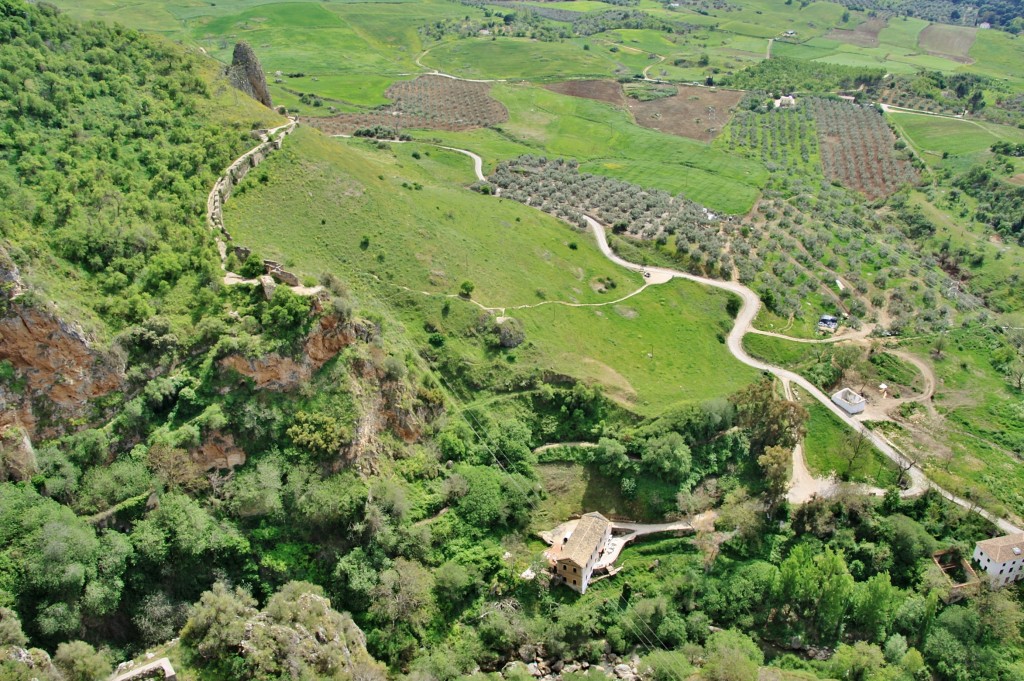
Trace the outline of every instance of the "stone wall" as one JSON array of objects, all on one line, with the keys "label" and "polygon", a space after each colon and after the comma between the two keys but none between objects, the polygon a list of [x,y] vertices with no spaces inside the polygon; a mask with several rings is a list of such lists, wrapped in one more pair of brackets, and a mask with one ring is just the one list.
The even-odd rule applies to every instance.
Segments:
[{"label": "stone wall", "polygon": [[275,129],[273,138],[270,138],[270,131],[264,131],[260,138],[262,142],[236,160],[216,182],[208,198],[207,218],[209,227],[218,231],[230,242],[231,237],[225,230],[223,220],[223,205],[230,197],[234,188],[251,170],[255,168],[273,152],[282,148],[284,137],[293,132],[297,123],[293,121],[283,127]]}]

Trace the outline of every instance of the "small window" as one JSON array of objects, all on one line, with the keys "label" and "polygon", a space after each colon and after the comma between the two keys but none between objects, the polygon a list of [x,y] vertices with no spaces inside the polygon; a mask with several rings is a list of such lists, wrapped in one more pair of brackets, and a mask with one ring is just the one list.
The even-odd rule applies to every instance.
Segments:
[{"label": "small window", "polygon": [[572,582],[573,585],[576,585],[577,584],[577,580],[575,579],[573,579]]},{"label": "small window", "polygon": [[573,573],[577,573],[577,568],[575,567],[573,567]]},{"label": "small window", "polygon": [[568,565],[564,564],[562,566],[563,571],[565,571],[567,570],[567,566]]}]

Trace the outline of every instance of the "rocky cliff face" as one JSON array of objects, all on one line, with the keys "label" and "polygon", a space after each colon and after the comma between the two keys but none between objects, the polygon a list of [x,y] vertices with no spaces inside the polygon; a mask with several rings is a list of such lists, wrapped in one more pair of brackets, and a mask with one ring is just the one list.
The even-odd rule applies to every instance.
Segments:
[{"label": "rocky cliff face", "polygon": [[237,355],[231,355],[219,361],[222,368],[233,370],[253,380],[256,386],[261,389],[285,391],[294,389],[311,378],[313,374],[342,349],[358,342],[370,342],[379,332],[373,325],[365,322],[345,322],[332,314],[320,319],[304,341],[301,359],[297,360],[272,353],[265,356],[253,359]]},{"label": "rocky cliff face", "polygon": [[20,427],[33,441],[38,436],[48,437],[58,434],[66,425],[87,416],[90,407],[89,401],[119,389],[123,383],[124,361],[112,354],[98,352],[82,330],[45,310],[20,303],[20,295],[26,288],[16,268],[4,252],[0,252],[0,361],[8,362],[13,374],[0,382],[0,433],[12,427]]},{"label": "rocky cliff face", "polygon": [[228,77],[233,86],[247,94],[269,108],[273,108],[272,100],[269,93],[265,76],[259,60],[250,45],[244,41],[240,41],[234,48],[232,65],[227,69]]}]

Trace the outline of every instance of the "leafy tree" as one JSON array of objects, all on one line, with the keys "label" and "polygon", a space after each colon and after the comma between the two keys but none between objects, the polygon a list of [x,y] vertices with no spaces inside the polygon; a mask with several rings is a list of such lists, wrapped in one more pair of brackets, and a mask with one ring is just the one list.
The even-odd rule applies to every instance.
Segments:
[{"label": "leafy tree", "polygon": [[362,547],[357,547],[340,558],[336,564],[334,573],[340,582],[337,587],[343,596],[343,602],[354,610],[365,610],[370,606],[373,592],[379,581],[380,570]]},{"label": "leafy tree", "polygon": [[885,640],[896,612],[904,597],[898,588],[892,586],[889,573],[882,573],[873,576],[866,581],[856,585],[851,623],[871,642],[881,642]]},{"label": "leafy tree", "polygon": [[273,460],[261,460],[253,467],[249,467],[237,474],[228,484],[225,490],[226,505],[233,514],[242,517],[275,515],[283,511],[283,504],[281,496],[282,484],[282,474],[279,464]]},{"label": "leafy tree", "polygon": [[256,614],[255,601],[250,594],[240,587],[230,588],[226,583],[217,581],[209,591],[204,592],[198,604],[194,608],[181,634],[182,643],[194,649],[203,658],[208,661],[219,661],[226,655],[236,654],[243,637],[247,619]]},{"label": "leafy tree", "polygon": [[42,497],[31,487],[0,485],[0,518],[6,519],[0,525],[0,565],[5,566],[4,586],[18,595],[17,609],[32,616],[26,621],[35,632],[50,640],[79,632],[83,616],[100,617],[112,611],[118,605],[123,587],[122,577],[131,549],[121,534],[110,530],[100,537],[87,522],[56,502]]},{"label": "leafy tree", "polygon": [[702,676],[710,681],[757,681],[759,667],[763,662],[763,653],[749,637],[739,631],[726,630],[713,633],[709,638],[705,650],[705,663]]},{"label": "leafy tree", "polygon": [[247,278],[255,278],[263,275],[266,271],[264,260],[261,256],[254,252],[249,255],[239,270],[240,275]]},{"label": "leafy tree", "polygon": [[650,472],[656,475],[663,475],[667,479],[674,482],[679,482],[687,478],[690,472],[692,462],[690,449],[681,435],[673,431],[665,435],[649,441],[645,445],[642,456],[642,465]]},{"label": "leafy tree", "polygon": [[300,411],[296,413],[293,425],[288,428],[287,434],[297,446],[306,449],[321,458],[327,459],[338,456],[342,447],[353,439],[351,430],[335,416],[320,412]]},{"label": "leafy tree", "polygon": [[792,449],[804,434],[808,413],[803,407],[793,402],[779,399],[775,392],[773,382],[768,378],[750,385],[731,398],[737,412],[737,424],[749,432],[751,452],[759,456],[767,447],[776,446]]},{"label": "leafy tree", "polygon": [[20,621],[15,612],[5,607],[0,607],[0,646],[5,646],[10,645],[22,647],[28,643],[28,639],[23,632]]},{"label": "leafy tree", "polygon": [[58,647],[52,663],[62,671],[67,681],[94,681],[105,678],[112,672],[112,666],[108,656],[95,650],[90,644],[80,641],[75,641],[68,643],[61,643]]},{"label": "leafy tree", "polygon": [[449,610],[459,607],[464,601],[479,585],[479,578],[469,569],[454,561],[448,561],[434,570],[434,588],[438,603]]},{"label": "leafy tree", "polygon": [[790,483],[792,464],[792,452],[781,446],[773,446],[765,449],[764,453],[757,459],[761,472],[770,513],[785,500]]},{"label": "leafy tree", "polygon": [[816,554],[807,544],[799,544],[781,564],[777,595],[777,600],[781,608],[809,626],[810,632],[814,638],[829,641],[835,640],[841,632],[854,590],[854,583],[842,554],[827,548],[824,552]]},{"label": "leafy tree", "polygon": [[381,574],[379,585],[374,591],[374,601],[370,609],[371,615],[378,621],[389,626],[393,631],[401,624],[407,625],[415,630],[422,628],[429,620],[432,614],[433,602],[432,594],[433,580],[430,572],[417,562],[400,558],[395,561],[394,566]]},{"label": "leafy tree", "polygon": [[207,478],[186,449],[171,447],[163,443],[157,443],[150,447],[147,456],[148,465],[158,480],[168,488],[172,490],[179,489],[187,493],[192,492],[197,492],[208,485]]},{"label": "leafy tree", "polygon": [[594,450],[594,459],[604,474],[614,476],[619,475],[631,469],[632,465],[627,455],[626,447],[617,440],[610,438],[602,437]]},{"label": "leafy tree", "polygon": [[881,650],[876,646],[859,640],[854,645],[840,644],[829,663],[829,672],[831,676],[840,679],[848,679],[852,681],[871,681],[876,678],[876,674],[885,666],[885,661]]}]

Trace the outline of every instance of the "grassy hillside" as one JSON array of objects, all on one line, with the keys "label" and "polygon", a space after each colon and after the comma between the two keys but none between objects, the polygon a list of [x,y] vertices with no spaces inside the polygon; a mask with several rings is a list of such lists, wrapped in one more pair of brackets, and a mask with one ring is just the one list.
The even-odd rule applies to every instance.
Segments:
[{"label": "grassy hillside", "polygon": [[[477,303],[523,320],[528,342],[509,356],[520,368],[533,366],[597,382],[623,403],[645,414],[658,414],[674,403],[727,395],[748,382],[754,374],[734,361],[717,337],[731,326],[725,311],[726,295],[683,281],[653,288],[618,304],[613,302],[639,289],[643,279],[608,262],[597,249],[592,238],[532,208],[469,191],[471,161],[465,156],[422,144],[394,144],[380,150],[375,143],[359,140],[329,140],[313,130],[301,129],[286,141],[285,149],[249,178],[225,208],[225,224],[235,240],[308,275],[329,270],[352,284],[354,294],[368,306],[399,296],[410,324],[422,343],[428,334],[419,331],[416,314],[432,318],[444,301],[472,313]],[[473,282],[472,303],[457,297],[463,281]],[[481,352],[470,344],[462,350],[476,356]],[[559,303],[595,305],[599,307],[567,307]],[[479,361],[494,361],[483,353]]]}]

